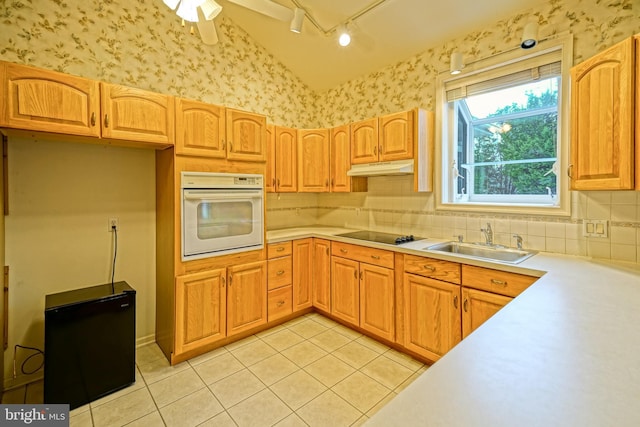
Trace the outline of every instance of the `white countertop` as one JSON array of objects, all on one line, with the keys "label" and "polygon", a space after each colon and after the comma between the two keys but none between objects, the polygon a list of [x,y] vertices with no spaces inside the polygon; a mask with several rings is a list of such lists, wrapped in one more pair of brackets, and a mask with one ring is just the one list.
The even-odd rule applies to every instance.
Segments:
[{"label": "white countertop", "polygon": [[[636,264],[619,264],[579,257],[540,253],[516,265],[505,265],[419,250],[440,240],[421,241],[396,247],[335,237],[331,239],[395,250],[486,267],[542,276],[539,280],[460,343],[369,420],[366,426],[581,426],[640,426],[640,266]],[[298,229],[281,230],[266,233],[269,242],[304,237],[328,237],[352,230],[318,227]]]}]

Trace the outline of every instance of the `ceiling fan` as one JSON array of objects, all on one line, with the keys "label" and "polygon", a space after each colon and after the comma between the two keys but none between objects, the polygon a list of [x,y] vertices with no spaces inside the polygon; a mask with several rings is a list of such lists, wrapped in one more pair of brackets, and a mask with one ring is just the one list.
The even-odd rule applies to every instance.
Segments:
[{"label": "ceiling fan", "polygon": [[[208,45],[215,45],[218,41],[218,37],[214,21],[214,18],[221,12],[222,8],[215,0],[162,0],[171,10],[175,10],[177,15],[183,20],[183,26],[185,21],[189,22],[196,23],[199,32],[203,42]],[[295,11],[270,0],[226,0],[230,2],[252,10],[269,17],[282,21],[291,21],[291,31],[299,33],[302,25],[302,21],[305,15],[302,9],[296,8]]]}]

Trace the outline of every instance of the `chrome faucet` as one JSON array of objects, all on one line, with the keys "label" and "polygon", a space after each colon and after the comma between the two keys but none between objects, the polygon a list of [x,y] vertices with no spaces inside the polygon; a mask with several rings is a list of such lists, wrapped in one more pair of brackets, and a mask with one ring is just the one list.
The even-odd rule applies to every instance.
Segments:
[{"label": "chrome faucet", "polygon": [[518,250],[522,250],[523,248],[523,239],[520,235],[516,234],[514,234],[513,237],[514,237],[516,241],[516,245]]},{"label": "chrome faucet", "polygon": [[486,228],[481,228],[481,232],[483,232],[485,236],[485,241],[486,245],[492,246],[493,244],[493,232],[490,223],[487,223]]}]

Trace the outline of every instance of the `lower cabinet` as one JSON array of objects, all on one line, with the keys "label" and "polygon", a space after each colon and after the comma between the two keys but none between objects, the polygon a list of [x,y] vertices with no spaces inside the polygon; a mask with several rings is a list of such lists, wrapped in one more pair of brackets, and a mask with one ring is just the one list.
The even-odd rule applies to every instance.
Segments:
[{"label": "lower cabinet", "polygon": [[266,261],[258,261],[250,263],[228,267],[227,288],[227,332],[228,336],[248,330],[267,322],[267,286]]},{"label": "lower cabinet", "polygon": [[405,336],[404,345],[407,349],[434,361],[438,360],[442,356],[461,341],[460,286],[426,277],[405,273],[403,279],[404,295],[404,326]]},{"label": "lower cabinet", "polygon": [[226,268],[213,270],[176,277],[175,301],[176,307],[175,353],[180,354],[212,343],[226,337]]},{"label": "lower cabinet", "polygon": [[360,301],[359,274],[359,263],[353,260],[332,256],[331,261],[331,314],[338,318],[354,325],[359,326],[360,320],[360,314],[359,305]]},{"label": "lower cabinet", "polygon": [[472,332],[506,305],[513,300],[513,298],[488,292],[462,287],[462,338],[466,338]]},{"label": "lower cabinet", "polygon": [[395,336],[394,307],[395,295],[394,271],[390,269],[362,263],[360,266],[360,327],[381,337],[390,341],[394,341]]},{"label": "lower cabinet", "polygon": [[314,246],[312,238],[293,240],[293,253],[292,302],[293,312],[298,311],[312,306],[312,284],[314,275],[312,270],[313,250]]},{"label": "lower cabinet", "polygon": [[331,243],[329,240],[313,238],[313,255],[311,265],[311,269],[313,278],[312,283],[312,306],[327,313],[331,312]]}]

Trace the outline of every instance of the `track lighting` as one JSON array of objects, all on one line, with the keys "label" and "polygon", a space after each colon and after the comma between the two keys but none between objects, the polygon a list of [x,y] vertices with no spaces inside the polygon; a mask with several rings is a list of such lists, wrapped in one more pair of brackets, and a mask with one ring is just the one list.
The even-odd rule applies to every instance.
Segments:
[{"label": "track lighting", "polygon": [[292,20],[290,26],[290,31],[296,33],[300,33],[302,28],[303,22],[305,15],[305,10],[300,8],[295,8],[294,11]]},{"label": "track lighting", "polygon": [[460,73],[463,68],[464,68],[463,57],[462,53],[461,53],[457,51],[453,51],[451,54],[450,63],[450,72],[452,75],[456,75]]},{"label": "track lighting", "polygon": [[538,23],[535,21],[531,21],[525,25],[522,38],[521,45],[520,45],[522,49],[530,49],[536,46],[538,42]]},{"label": "track lighting", "polygon": [[341,46],[345,47],[349,45],[351,41],[351,37],[347,29],[346,24],[344,25],[340,25],[337,32],[338,36],[338,42]]}]

